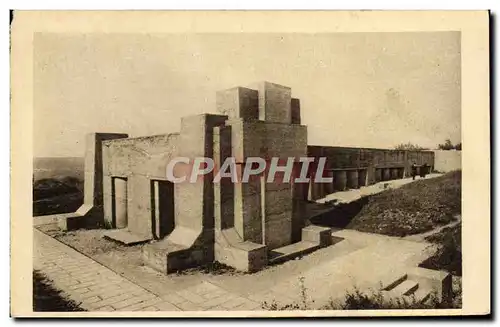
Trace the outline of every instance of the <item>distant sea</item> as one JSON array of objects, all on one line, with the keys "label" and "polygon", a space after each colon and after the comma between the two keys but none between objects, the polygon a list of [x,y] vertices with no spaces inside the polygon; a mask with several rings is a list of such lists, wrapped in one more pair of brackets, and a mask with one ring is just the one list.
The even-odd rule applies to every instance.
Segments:
[{"label": "distant sea", "polygon": [[52,178],[57,179],[67,177],[74,177],[83,180],[84,176],[84,157],[37,157],[39,158],[34,158],[33,163],[34,167],[33,168],[34,178],[36,182],[41,179]]}]

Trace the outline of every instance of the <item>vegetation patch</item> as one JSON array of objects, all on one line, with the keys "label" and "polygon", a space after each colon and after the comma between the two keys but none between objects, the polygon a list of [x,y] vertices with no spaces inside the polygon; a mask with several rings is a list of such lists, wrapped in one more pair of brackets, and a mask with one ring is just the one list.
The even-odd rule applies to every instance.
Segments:
[{"label": "vegetation patch", "polygon": [[217,261],[206,263],[196,267],[182,270],[176,272],[177,275],[190,275],[199,273],[213,275],[230,275],[245,274],[244,272],[240,272],[235,269],[234,268],[224,264]]},{"label": "vegetation patch", "polygon": [[304,277],[299,278],[300,292],[299,300],[291,303],[279,303],[274,300],[269,302],[266,301],[261,304],[261,308],[265,310],[275,311],[298,310],[313,310],[317,309],[324,310],[377,310],[382,309],[386,310],[391,309],[437,309],[460,308],[462,307],[461,279],[457,279],[458,282],[453,284],[452,295],[452,302],[448,303],[440,302],[436,292],[431,293],[430,297],[424,302],[417,300],[413,295],[391,298],[384,296],[383,290],[365,292],[356,288],[346,292],[343,298],[336,300],[331,299],[327,304],[320,307],[314,306],[315,301],[309,298],[307,289],[304,285]]},{"label": "vegetation patch", "polygon": [[84,195],[83,190],[83,181],[74,177],[63,177],[59,178],[47,178],[38,180],[33,182],[33,215],[37,216],[64,213],[73,212],[77,210],[82,204]]},{"label": "vegetation patch", "polygon": [[420,266],[425,268],[439,270],[446,270],[454,275],[461,276],[462,274],[462,258],[461,235],[461,223],[454,226],[445,228],[439,232],[426,238],[427,241],[439,244],[439,247],[436,253],[421,263]]},{"label": "vegetation patch", "polygon": [[318,218],[313,223],[342,228],[348,228],[366,232],[382,234],[399,237],[426,232],[455,220],[455,216],[461,213],[461,171],[455,171],[436,178],[419,180],[396,189],[392,189],[346,204],[339,205],[329,213]]},{"label": "vegetation patch", "polygon": [[51,281],[38,271],[34,269],[33,274],[33,311],[40,312],[58,312],[81,311],[85,311],[84,309],[80,308],[78,304],[64,296],[61,291],[54,288]]}]

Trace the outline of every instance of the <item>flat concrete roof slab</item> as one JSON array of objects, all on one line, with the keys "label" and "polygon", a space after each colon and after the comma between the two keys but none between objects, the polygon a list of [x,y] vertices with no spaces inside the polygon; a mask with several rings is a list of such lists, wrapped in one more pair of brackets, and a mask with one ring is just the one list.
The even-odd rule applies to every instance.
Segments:
[{"label": "flat concrete roof slab", "polygon": [[132,233],[126,229],[113,229],[115,230],[111,230],[104,233],[103,237],[119,242],[126,245],[135,245],[137,244],[146,242],[150,240],[150,238],[138,235]]}]

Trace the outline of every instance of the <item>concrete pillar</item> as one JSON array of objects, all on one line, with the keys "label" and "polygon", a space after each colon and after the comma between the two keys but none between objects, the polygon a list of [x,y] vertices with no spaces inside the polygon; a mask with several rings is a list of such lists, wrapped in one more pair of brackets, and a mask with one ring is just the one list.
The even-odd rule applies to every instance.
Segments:
[{"label": "concrete pillar", "polygon": [[358,172],[358,185],[359,187],[366,186],[367,184],[367,169],[360,169]]},{"label": "concrete pillar", "polygon": [[[262,183],[260,176],[252,176],[247,183],[240,182],[234,183],[234,227],[238,234],[244,241],[248,241],[256,243],[262,243],[263,231],[262,214],[263,192],[265,192],[265,183]],[[244,164],[238,164],[241,168],[237,169],[243,173],[244,168]]]},{"label": "concrete pillar", "polygon": [[346,189],[347,185],[347,172],[343,170],[339,171],[334,171],[334,189],[337,191],[343,191]]},{"label": "concrete pillar", "polygon": [[103,141],[111,140],[121,138],[127,138],[128,134],[108,133],[91,133],[86,135],[85,143],[84,182],[84,204],[76,211],[74,216],[69,216],[59,220],[58,223],[59,227],[64,230],[72,230],[87,227],[93,227],[100,226],[104,223],[111,225],[112,221],[111,206],[112,202],[111,197],[111,191],[112,185],[110,176],[104,176],[104,166],[106,163],[103,157]]},{"label": "concrete pillar", "polygon": [[216,92],[216,105],[218,112],[224,115],[227,115],[229,119],[233,119],[237,118],[247,120],[257,120],[259,116],[258,97],[258,91],[241,87],[236,87],[231,89]]},{"label": "concrete pillar", "polygon": [[294,124],[301,124],[300,102],[300,100],[295,98],[292,98],[291,101],[291,123]]},{"label": "concrete pillar", "polygon": [[114,196],[115,218],[115,224],[117,229],[126,228],[127,226],[127,180],[123,178],[114,178]]},{"label": "concrete pillar", "polygon": [[292,239],[292,227],[293,201],[291,188],[293,184],[281,182],[266,182],[267,175],[261,177],[261,198],[262,236],[263,244],[267,245],[270,250],[290,244]]},{"label": "concrete pillar", "polygon": [[[222,177],[219,183],[214,183],[214,207],[215,227],[220,230],[228,228],[234,227],[234,194],[235,186],[229,177]],[[218,172],[226,159],[231,156],[231,127],[229,126],[214,127],[213,144],[213,155],[215,167],[214,171]]]},{"label": "concrete pillar", "polygon": [[[324,196],[325,196],[334,192],[334,182],[330,183],[325,183],[323,184]],[[332,170],[325,170],[324,173],[324,177],[326,178],[330,178],[334,175]]]},{"label": "concrete pillar", "polygon": [[358,171],[356,170],[350,170],[348,171],[347,172],[347,188],[351,189],[355,189],[359,188],[358,183],[358,177],[359,179]]},{"label": "concrete pillar", "polygon": [[291,104],[291,88],[277,84],[264,81],[251,86],[258,90],[259,114],[259,120],[290,124],[292,123]]},{"label": "concrete pillar", "polygon": [[383,168],[382,171],[383,174],[382,179],[383,181],[387,181],[391,179],[391,169],[389,168]]}]

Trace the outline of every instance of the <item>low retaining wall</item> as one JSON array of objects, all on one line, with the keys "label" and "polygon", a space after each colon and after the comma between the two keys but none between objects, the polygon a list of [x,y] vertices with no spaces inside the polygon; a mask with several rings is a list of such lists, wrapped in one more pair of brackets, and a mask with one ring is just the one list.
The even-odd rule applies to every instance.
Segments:
[{"label": "low retaining wall", "polygon": [[451,150],[435,150],[434,153],[435,160],[434,169],[440,172],[447,172],[461,169],[461,161],[462,157],[461,155],[461,151]]},{"label": "low retaining wall", "polygon": [[311,183],[308,196],[308,200],[316,200],[325,196],[335,191],[342,191],[348,189],[355,189],[364,186],[370,185],[378,182],[404,178],[411,175],[411,168],[412,164],[421,165],[428,164],[431,170],[434,169],[434,151],[413,151],[381,149],[322,146],[308,146],[308,157],[326,157],[325,173],[333,178],[333,185]]}]

